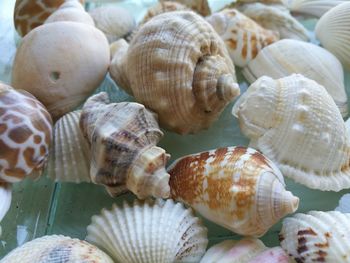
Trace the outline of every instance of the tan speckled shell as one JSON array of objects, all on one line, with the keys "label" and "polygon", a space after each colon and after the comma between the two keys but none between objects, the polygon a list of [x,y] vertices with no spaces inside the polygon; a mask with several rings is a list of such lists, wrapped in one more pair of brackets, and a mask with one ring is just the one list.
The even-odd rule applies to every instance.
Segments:
[{"label": "tan speckled shell", "polygon": [[194,11],[203,16],[207,16],[211,14],[211,11],[209,5],[208,0],[160,0],[160,2],[166,2],[164,1],[170,2],[172,2],[171,1],[180,3],[190,8]]}]

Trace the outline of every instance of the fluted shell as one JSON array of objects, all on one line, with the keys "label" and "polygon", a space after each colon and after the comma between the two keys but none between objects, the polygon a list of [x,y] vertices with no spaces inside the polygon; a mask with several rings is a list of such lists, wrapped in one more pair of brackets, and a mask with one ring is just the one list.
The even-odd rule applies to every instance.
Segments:
[{"label": "fluted shell", "polygon": [[324,212],[318,211],[312,211],[305,214],[300,213],[284,220],[280,236],[281,245],[284,250],[298,262],[312,263],[313,262],[327,262],[348,263],[350,256],[350,234],[349,230],[350,226],[350,214],[345,214],[335,211]]},{"label": "fluted shell", "polygon": [[335,210],[343,213],[350,213],[350,194],[344,194],[339,201],[339,203]]},{"label": "fluted shell", "polygon": [[92,216],[92,222],[88,227],[86,240],[94,244],[110,254],[116,262],[131,263],[160,263],[183,262],[199,262],[204,253],[208,243],[207,234],[207,230],[198,218],[194,216],[191,209],[186,209],[182,204],[169,200],[164,201],[160,199],[155,200],[135,201],[132,206],[125,201],[122,207],[114,205],[111,211],[103,209],[100,215]]},{"label": "fluted shell", "polygon": [[137,101],[158,114],[160,122],[164,127],[181,134],[192,133],[207,128],[216,120],[227,104],[239,95],[239,87],[236,82],[235,71],[234,67],[223,42],[214,30],[205,20],[195,13],[187,11],[178,11],[165,13],[154,17],[140,28],[129,46],[125,41],[119,40],[114,47],[114,54],[110,69],[111,75],[118,85],[133,95]]},{"label": "fluted shell", "polygon": [[[4,217],[9,209],[11,204],[12,194],[11,184],[0,182],[0,223]],[[1,226],[0,228],[0,237],[1,235]]]},{"label": "fluted shell", "polygon": [[211,14],[210,6],[209,5],[208,0],[160,0],[160,2],[177,2],[182,4],[192,9],[192,10],[205,17]]},{"label": "fluted shell", "polygon": [[188,205],[208,219],[238,234],[253,236],[261,236],[273,225],[284,216],[295,211],[298,206],[299,199],[290,192],[285,190],[285,184],[281,173],[270,160],[252,148],[238,147],[227,147],[182,157],[174,162],[168,169],[170,176],[171,197]]},{"label": "fluted shell", "polygon": [[280,247],[269,248],[264,245],[263,242],[258,239],[249,238],[245,238],[239,241],[233,240],[227,240],[215,245],[209,249],[201,260],[200,263],[264,263],[287,263],[292,262],[282,248]]},{"label": "fluted shell", "polygon": [[333,100],[322,86],[298,73],[291,76],[275,80],[265,76],[260,78],[249,87],[247,92],[235,103],[232,113],[238,118],[242,132],[251,139],[251,144],[277,164],[283,174],[308,187],[325,191],[339,191],[350,187],[350,138],[341,115]]},{"label": "fluted shell", "polygon": [[246,66],[251,59],[255,58],[259,51],[268,45],[278,40],[279,38],[278,33],[266,29],[257,24],[256,22],[235,9],[223,9],[225,10],[213,14],[205,19],[213,26],[213,27],[223,40],[235,65],[242,67]]},{"label": "fluted shell", "polygon": [[350,35],[349,31],[350,25],[350,2],[346,2],[338,5],[330,10],[322,16],[316,25],[315,31],[317,38],[321,41],[322,46],[334,54],[343,64],[350,71]]},{"label": "fluted shell", "polygon": [[340,4],[349,1],[347,0],[288,0],[289,4],[288,6],[290,10],[294,13],[295,13],[314,16],[316,17],[320,17],[329,10],[334,7]]},{"label": "fluted shell", "polygon": [[60,235],[54,235],[50,236],[44,236],[33,240],[15,249],[2,259],[0,263],[32,263],[36,262],[55,263],[59,263],[63,262],[70,263],[86,262],[93,263],[91,262],[102,263],[113,263],[110,257],[101,250],[85,241],[74,239]]},{"label": "fluted shell", "polygon": [[8,86],[0,82],[0,181],[11,182],[11,183],[20,181],[28,176],[37,177],[41,172],[47,161],[52,134],[52,121],[50,115],[43,105],[33,96],[25,91],[19,90],[15,90]]},{"label": "fluted shell", "polygon": [[343,117],[347,115],[348,111],[347,100],[344,83],[344,74],[342,66],[338,59],[328,51],[320,47],[310,43],[289,39],[285,39],[279,41],[264,48],[243,70],[243,74],[250,83],[263,76],[268,76],[276,79],[289,76],[294,73],[302,74],[306,77],[314,80],[321,85],[325,87],[328,92],[332,97],[339,108]]}]

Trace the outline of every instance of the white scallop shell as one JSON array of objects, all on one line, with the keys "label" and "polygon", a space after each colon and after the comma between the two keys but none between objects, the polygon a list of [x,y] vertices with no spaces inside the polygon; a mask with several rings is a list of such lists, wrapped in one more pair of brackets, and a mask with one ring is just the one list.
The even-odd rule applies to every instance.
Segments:
[{"label": "white scallop shell", "polygon": [[346,194],[344,195],[343,195],[339,201],[339,205],[338,206],[335,210],[343,213],[350,213],[350,194]]},{"label": "white scallop shell", "polygon": [[325,262],[348,263],[350,259],[350,214],[345,214],[335,211],[324,212],[318,211],[312,211],[305,214],[300,213],[284,220],[280,236],[281,245],[284,250],[298,262]]},{"label": "white scallop shell", "polygon": [[185,209],[183,205],[170,200],[164,201],[158,198],[156,201],[148,200],[143,202],[135,200],[132,207],[125,201],[123,207],[113,206],[111,211],[103,209],[101,215],[92,217],[92,222],[87,229],[88,234],[86,240],[96,245],[110,254],[115,261],[124,263],[133,262],[144,262],[155,263],[160,262],[164,263],[169,262],[198,262],[205,252],[208,241],[207,236],[207,231],[198,218],[194,217],[191,209]]},{"label": "white scallop shell", "polygon": [[322,15],[332,8],[342,3],[347,2],[347,0],[289,0],[289,8],[293,13],[297,13],[309,15],[317,17],[321,17]]}]

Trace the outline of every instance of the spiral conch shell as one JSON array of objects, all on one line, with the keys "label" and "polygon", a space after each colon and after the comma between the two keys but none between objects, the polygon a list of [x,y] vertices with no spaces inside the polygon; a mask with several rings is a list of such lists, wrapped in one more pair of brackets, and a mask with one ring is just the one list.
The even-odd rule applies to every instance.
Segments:
[{"label": "spiral conch shell", "polygon": [[109,103],[109,101],[107,93],[102,92],[89,98],[84,105],[80,118],[80,126],[84,136],[86,137],[90,144],[91,154],[91,160],[90,175],[93,182],[105,185],[111,194],[115,191],[125,188],[125,186],[140,198],[143,199],[150,195],[165,198],[169,196],[169,176],[165,169],[165,164],[170,156],[161,148],[156,146],[163,134],[159,128],[156,115],[147,109],[142,104],[125,102],[119,103]]},{"label": "spiral conch shell", "polygon": [[333,100],[322,86],[313,81],[297,73],[290,76],[276,80],[269,77],[261,77],[249,87],[247,92],[237,101],[233,109],[233,114],[238,118],[242,132],[251,139],[251,144],[276,163],[284,175],[289,177],[302,184],[315,189],[337,191],[350,187],[350,138],[341,115]]},{"label": "spiral conch shell", "polygon": [[227,147],[191,155],[178,159],[169,167],[170,179],[171,197],[192,207],[208,219],[239,234],[253,236],[261,236],[273,225],[284,216],[295,211],[298,206],[299,199],[286,190],[282,174],[270,160],[252,148],[236,147]]}]

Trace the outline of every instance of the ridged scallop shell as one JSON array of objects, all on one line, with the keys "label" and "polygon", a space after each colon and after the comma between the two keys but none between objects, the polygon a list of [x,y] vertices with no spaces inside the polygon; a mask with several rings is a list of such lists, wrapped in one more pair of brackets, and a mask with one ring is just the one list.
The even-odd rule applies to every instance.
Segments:
[{"label": "ridged scallop shell", "polygon": [[302,74],[306,77],[314,80],[321,85],[325,87],[328,92],[332,97],[341,111],[343,118],[347,115],[348,110],[347,101],[347,97],[344,84],[344,74],[342,66],[336,57],[326,50],[318,46],[306,42],[289,39],[284,39],[265,47],[243,70],[243,74],[250,83],[252,83],[261,76],[268,76],[276,79],[289,76],[294,73]]},{"label": "ridged scallop shell", "polygon": [[177,2],[182,4],[190,8],[195,11],[199,14],[205,17],[211,14],[211,11],[209,5],[208,0],[158,0],[161,2],[166,2],[164,1],[171,2]]},{"label": "ridged scallop shell", "polygon": [[83,134],[90,144],[91,156],[91,160],[90,175],[93,182],[105,185],[112,195],[114,191],[126,186],[130,190],[139,198],[143,199],[150,195],[165,198],[169,196],[169,175],[164,168],[169,157],[163,149],[156,146],[156,145],[163,135],[157,123],[157,116],[142,105],[137,103],[124,102],[118,103],[109,103],[109,101],[107,93],[102,92],[89,98],[84,105],[80,118],[80,127]]},{"label": "ridged scallop shell", "polygon": [[294,74],[290,76],[276,80],[265,76],[260,78],[249,87],[247,92],[235,103],[232,113],[238,118],[242,132],[251,139],[251,144],[276,163],[284,175],[289,177],[300,183],[312,188],[327,191],[339,191],[346,188],[350,188],[350,138],[341,115],[333,100],[324,88],[316,82],[298,74]]},{"label": "ridged scallop shell", "polygon": [[284,220],[280,236],[281,245],[284,250],[298,262],[304,262],[308,263],[319,262],[325,262],[348,263],[350,258],[350,234],[349,230],[350,226],[350,214],[345,214],[335,211],[326,212],[316,211],[312,211],[305,214],[300,213]]},{"label": "ridged scallop shell", "polygon": [[346,2],[339,5],[331,9],[321,17],[316,26],[315,30],[317,38],[321,41],[322,46],[334,54],[343,64],[350,71],[350,35],[349,31],[350,25],[350,2]]},{"label": "ridged scallop shell", "polygon": [[266,29],[257,24],[256,22],[235,9],[226,9],[220,12],[215,13],[205,19],[213,26],[213,27],[223,40],[235,65],[242,67],[246,65],[249,61],[255,57],[261,49],[279,39],[278,33]]},{"label": "ridged scallop shell", "polygon": [[78,239],[74,239],[60,235],[53,235],[51,236],[44,236],[33,240],[15,249],[2,259],[0,263],[37,263],[41,262],[50,263],[55,263],[68,262],[66,263],[80,262],[113,263],[110,257],[93,245]]},{"label": "ridged scallop shell", "polygon": [[313,16],[318,17],[320,17],[329,10],[334,7],[342,3],[347,2],[347,0],[289,0],[288,8],[294,13],[304,14]]},{"label": "ridged scallop shell", "polygon": [[292,262],[284,251],[281,247],[268,248],[258,239],[246,238],[239,241],[231,240],[227,240],[215,245],[209,249],[201,260],[200,263],[264,263],[287,263]]},{"label": "ridged scallop shell", "polygon": [[194,216],[192,210],[184,208],[182,204],[169,200],[165,201],[159,199],[155,200],[147,200],[143,202],[135,200],[131,207],[126,201],[122,207],[114,205],[111,211],[103,209],[101,215],[92,217],[92,222],[88,227],[86,240],[96,245],[110,254],[116,262],[131,263],[141,262],[146,263],[196,262],[198,262],[205,252],[208,243],[207,234],[207,230],[198,218]]},{"label": "ridged scallop shell", "polygon": [[168,169],[170,176],[171,197],[192,207],[198,212],[208,219],[239,234],[253,236],[261,236],[273,225],[284,216],[295,211],[298,206],[299,199],[290,192],[285,190],[285,184],[281,173],[270,160],[252,148],[238,147],[227,147],[182,157],[174,162]]},{"label": "ridged scallop shell", "polygon": [[[10,184],[6,183],[0,182],[0,223],[4,217],[9,209],[11,204],[12,194],[12,190]],[[1,227],[0,229],[0,237],[1,235]]]},{"label": "ridged scallop shell", "polygon": [[235,71],[234,67],[223,42],[214,30],[205,20],[195,13],[187,11],[179,11],[175,12],[169,12],[155,16],[139,29],[129,46],[125,41],[120,40],[115,44],[113,50],[114,54],[110,69],[111,75],[118,85],[134,96],[136,100],[158,114],[160,122],[163,126],[171,130],[182,134],[191,133],[207,128],[216,120],[227,104],[239,95],[239,87],[236,82]]},{"label": "ridged scallop shell", "polygon": [[346,194],[344,195],[343,195],[339,201],[339,205],[338,206],[335,210],[343,213],[350,213],[350,194]]}]

